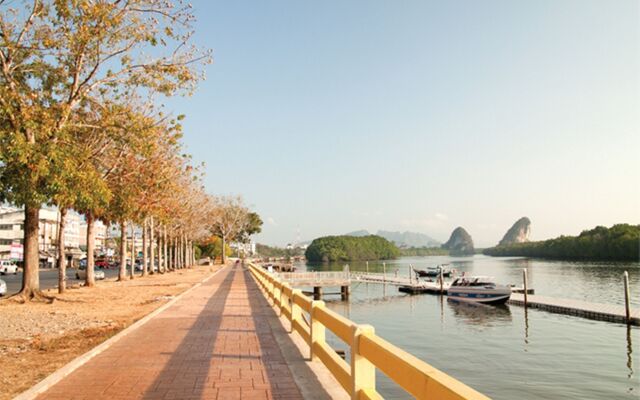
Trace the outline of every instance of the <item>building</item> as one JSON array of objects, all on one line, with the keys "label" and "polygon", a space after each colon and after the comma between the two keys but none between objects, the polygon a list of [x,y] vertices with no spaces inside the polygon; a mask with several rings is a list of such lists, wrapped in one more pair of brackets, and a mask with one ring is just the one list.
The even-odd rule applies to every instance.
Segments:
[{"label": "building", "polygon": [[[100,252],[106,252],[107,242],[109,238],[107,226],[100,220],[96,220],[94,223],[94,237],[95,249]],[[79,221],[79,247],[86,251],[87,245],[87,222],[83,219]]]},{"label": "building", "polygon": [[252,256],[256,254],[256,246],[255,242],[252,241],[248,243],[234,242],[232,242],[229,246],[239,254],[242,254],[248,256]]},{"label": "building", "polygon": [[[23,257],[24,223],[24,213],[23,209],[12,207],[0,207],[0,258],[21,261]],[[39,214],[39,249],[41,264],[45,266],[53,266],[57,255],[57,235],[60,218],[59,210],[47,208],[41,208]],[[70,260],[79,259],[82,254],[79,248],[80,238],[80,216],[74,212],[67,213],[64,233],[65,253]]]}]

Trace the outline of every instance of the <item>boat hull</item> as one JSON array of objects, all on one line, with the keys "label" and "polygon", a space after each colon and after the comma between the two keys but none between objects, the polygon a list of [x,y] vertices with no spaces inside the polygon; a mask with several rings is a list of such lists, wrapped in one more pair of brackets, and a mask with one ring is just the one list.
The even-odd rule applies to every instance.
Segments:
[{"label": "boat hull", "polygon": [[509,299],[511,294],[511,290],[493,289],[477,289],[462,287],[452,287],[448,289],[449,299],[458,301],[471,302],[485,304],[505,304]]}]

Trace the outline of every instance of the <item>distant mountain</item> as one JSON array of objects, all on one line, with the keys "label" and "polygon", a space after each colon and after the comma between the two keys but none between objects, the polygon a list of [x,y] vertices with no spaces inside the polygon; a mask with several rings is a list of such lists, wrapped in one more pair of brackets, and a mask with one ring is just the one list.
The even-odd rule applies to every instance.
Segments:
[{"label": "distant mountain", "polygon": [[348,233],[347,233],[343,236],[349,236],[360,237],[372,235],[366,230],[357,230],[359,231],[355,231]]},{"label": "distant mountain", "polygon": [[383,237],[401,247],[436,247],[440,245],[440,242],[425,234],[414,232],[404,231],[406,232],[399,232],[379,230],[376,235]]},{"label": "distant mountain", "polygon": [[449,250],[450,255],[456,256],[465,255],[473,255],[475,251],[472,238],[465,229],[461,227],[457,227],[452,233],[449,239],[446,243],[441,246],[444,250],[445,249]]},{"label": "distant mountain", "polygon": [[524,243],[529,241],[529,238],[531,222],[528,217],[523,217],[514,223],[514,224],[506,233],[503,238],[498,245],[501,246],[510,245],[518,243]]}]

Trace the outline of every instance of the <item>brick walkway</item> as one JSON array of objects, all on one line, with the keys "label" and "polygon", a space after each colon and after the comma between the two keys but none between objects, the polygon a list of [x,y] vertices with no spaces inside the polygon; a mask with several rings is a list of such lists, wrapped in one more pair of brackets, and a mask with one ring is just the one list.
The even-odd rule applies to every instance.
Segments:
[{"label": "brick walkway", "polygon": [[297,399],[302,397],[277,343],[267,317],[273,317],[273,312],[247,271],[240,267],[226,267],[210,280],[189,293],[165,311],[153,318],[140,328],[123,338],[39,396],[38,399],[269,399]]}]

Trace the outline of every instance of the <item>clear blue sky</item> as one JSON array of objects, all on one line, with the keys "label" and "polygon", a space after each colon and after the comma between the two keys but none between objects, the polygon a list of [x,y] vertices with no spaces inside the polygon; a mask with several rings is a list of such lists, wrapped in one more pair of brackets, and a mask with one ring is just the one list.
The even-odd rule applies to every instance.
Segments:
[{"label": "clear blue sky", "polygon": [[640,223],[640,13],[638,1],[549,0],[545,1],[215,1],[193,1],[198,21],[196,43],[214,50],[215,63],[207,68],[207,77],[194,96],[166,103],[176,113],[185,113],[185,143],[195,160],[207,162],[207,190],[219,194],[242,194],[266,221],[258,242],[283,245],[300,235],[301,240],[360,229],[410,230],[426,233],[444,242],[454,227],[465,226],[479,247],[495,244],[518,217],[531,217],[533,240],[578,233],[583,229],[622,222]]}]

